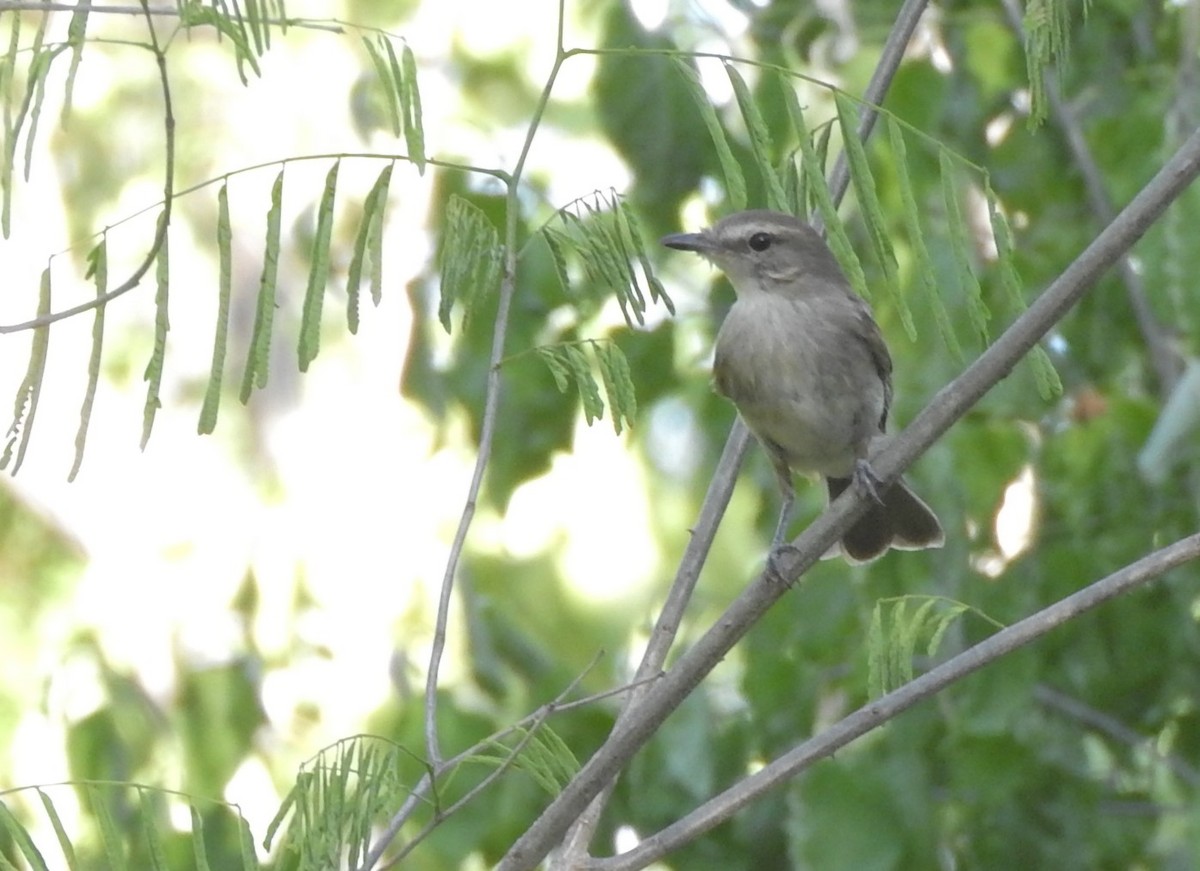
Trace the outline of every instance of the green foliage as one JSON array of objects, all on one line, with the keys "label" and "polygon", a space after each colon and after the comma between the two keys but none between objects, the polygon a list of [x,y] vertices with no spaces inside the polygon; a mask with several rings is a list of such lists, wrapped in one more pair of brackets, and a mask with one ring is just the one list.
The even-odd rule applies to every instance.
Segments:
[{"label": "green foliage", "polygon": [[169,281],[169,249],[167,227],[167,215],[164,211],[159,220],[160,224],[158,233],[163,241],[157,254],[155,274],[156,282],[155,308],[156,312],[153,350],[143,376],[148,385],[144,408],[141,447],[144,451],[149,439],[157,411],[161,406],[160,392],[165,361],[167,334],[170,327],[168,315]]},{"label": "green foliage", "polygon": [[330,247],[332,234],[334,203],[340,160],[329,170],[317,214],[317,224],[312,250],[309,278],[304,299],[302,319],[299,334],[299,367],[301,371],[306,371],[318,352],[320,341],[321,312],[330,272]]},{"label": "green foliage", "polygon": [[267,216],[267,231],[262,270],[258,291],[256,311],[247,360],[245,365],[240,395],[241,402],[246,403],[255,387],[262,389],[267,384],[270,343],[274,319],[276,287],[278,274],[281,239],[281,209],[284,173],[281,167],[272,188],[271,203]]},{"label": "green foliage", "polygon": [[441,274],[441,299],[438,310],[439,321],[447,332],[451,332],[451,312],[456,303],[460,306],[464,330],[469,328],[473,313],[480,304],[497,292],[500,283],[504,251],[497,231],[482,211],[462,197],[452,197],[447,207],[444,229],[445,238],[439,267]]},{"label": "green foliage", "polygon": [[[49,345],[49,325],[36,327],[33,335],[30,357],[26,374],[18,390],[14,403],[13,421],[8,430],[8,438],[3,454],[0,458],[0,469],[8,469],[11,462],[13,475],[18,471],[23,461],[33,427],[41,391]],[[48,266],[42,273],[38,302],[38,317],[49,315],[51,308],[51,272]],[[13,461],[13,448],[16,447],[16,457]]]},{"label": "green foliage", "polygon": [[216,238],[217,242],[219,279],[217,316],[214,334],[212,361],[198,426],[198,434],[211,434],[215,429],[220,403],[228,336],[232,283],[232,235],[230,220],[227,183],[224,183],[218,194],[218,216]]},{"label": "green foliage", "polygon": [[[87,433],[99,378],[103,343],[105,306],[101,304],[95,308],[92,336],[92,348],[88,366],[88,381],[80,413],[80,422],[75,441],[75,458],[67,480],[73,481],[82,465]],[[86,277],[93,278],[96,288],[97,298],[103,298],[107,289],[108,273],[107,250],[107,235],[103,235],[99,244],[88,253],[88,267]]]},{"label": "green foliage", "polygon": [[[969,605],[933,596],[906,596],[892,599],[880,599],[875,604],[867,637],[868,653],[868,693],[875,698],[912,680],[914,676],[913,660],[918,642],[925,640],[924,655],[931,658],[936,654],[947,631],[960,616],[973,610]],[[907,607],[914,602],[921,602],[911,614]],[[1000,626],[984,615],[980,615],[993,624]]]},{"label": "green foliage", "polygon": [[391,38],[378,34],[374,43],[364,36],[362,42],[369,55],[381,86],[386,96],[386,104],[394,135],[399,137],[403,131],[408,151],[408,157],[423,175],[426,163],[420,92],[417,79],[415,58],[410,46],[406,43],[398,60]]},{"label": "green foliage", "polygon": [[[261,867],[249,838],[248,823],[234,807],[213,802],[186,801],[190,821],[190,831],[179,832],[168,817],[168,802],[183,802],[185,798],[176,793],[140,784],[119,784],[95,782],[80,785],[81,803],[95,827],[84,836],[71,836],[53,796],[59,787],[43,787],[9,791],[0,802],[0,832],[8,836],[10,848],[0,853],[0,862],[7,868],[29,867],[33,871],[51,871],[58,868],[133,868],[161,871],[187,866],[202,871],[213,867],[235,871],[258,871]],[[47,843],[39,847],[30,832],[30,824],[37,818],[39,810],[55,834],[55,848],[67,864],[60,865]],[[13,810],[24,799],[25,809]],[[19,859],[28,864],[24,866],[12,864]]]}]

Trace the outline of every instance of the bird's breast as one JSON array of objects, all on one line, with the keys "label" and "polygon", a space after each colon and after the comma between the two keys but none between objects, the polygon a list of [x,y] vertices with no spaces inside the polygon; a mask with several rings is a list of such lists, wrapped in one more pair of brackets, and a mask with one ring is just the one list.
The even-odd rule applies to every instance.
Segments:
[{"label": "bird's breast", "polygon": [[724,321],[717,338],[714,363],[714,381],[717,391],[733,402],[750,428],[772,450],[780,451],[794,469],[838,476],[847,474],[878,430],[885,401],[885,387],[867,346],[855,329],[856,309],[839,297],[789,298],[757,292],[739,297]]}]

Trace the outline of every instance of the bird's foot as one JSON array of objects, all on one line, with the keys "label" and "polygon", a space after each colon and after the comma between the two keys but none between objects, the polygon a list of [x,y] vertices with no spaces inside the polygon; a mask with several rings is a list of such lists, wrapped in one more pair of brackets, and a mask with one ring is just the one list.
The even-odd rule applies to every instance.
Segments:
[{"label": "bird's foot", "polygon": [[876,503],[882,506],[883,502],[879,492],[882,483],[866,459],[856,459],[853,476],[854,484],[858,490],[871,498]]},{"label": "bird's foot", "polygon": [[794,570],[799,557],[799,549],[789,543],[775,543],[767,556],[765,572],[768,579],[774,582],[791,586],[795,574]]}]

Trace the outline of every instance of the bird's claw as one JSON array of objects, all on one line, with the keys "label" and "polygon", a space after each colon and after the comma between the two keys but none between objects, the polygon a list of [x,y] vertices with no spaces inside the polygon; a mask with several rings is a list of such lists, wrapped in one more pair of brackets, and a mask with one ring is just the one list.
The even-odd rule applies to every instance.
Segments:
[{"label": "bird's claw", "polygon": [[858,490],[868,496],[877,504],[883,505],[883,501],[879,493],[882,482],[877,476],[866,459],[858,459],[855,463],[853,478],[854,484]]},{"label": "bird's claw", "polygon": [[793,545],[786,543],[774,545],[768,554],[765,571],[768,578],[774,582],[789,585],[794,582],[791,579],[794,574],[792,570],[799,555],[799,549]]}]

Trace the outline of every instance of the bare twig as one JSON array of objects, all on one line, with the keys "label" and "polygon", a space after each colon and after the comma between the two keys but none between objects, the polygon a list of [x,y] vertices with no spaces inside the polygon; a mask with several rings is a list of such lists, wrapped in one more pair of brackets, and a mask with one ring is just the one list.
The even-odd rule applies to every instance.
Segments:
[{"label": "bare twig", "polygon": [[[1082,177],[1090,209],[1100,222],[1111,222],[1116,213],[1099,167],[1088,144],[1075,110],[1063,97],[1056,77],[1048,72],[1043,77],[1051,116],[1060,129]],[[1143,281],[1129,257],[1121,257],[1117,267],[1138,327],[1146,344],[1162,395],[1169,395],[1180,374],[1182,363],[1180,356],[1172,349],[1166,332],[1155,316]],[[1023,14],[1017,0],[1002,0],[1010,25],[1020,35],[1023,29]]]},{"label": "bare twig", "polygon": [[[884,482],[893,480],[999,381],[1142,235],[1200,172],[1200,133],[1198,129],[1110,225],[1018,319],[964,373],[940,391],[910,426],[872,458],[872,466]],[[577,776],[511,848],[498,867],[502,871],[533,868],[557,844],[576,817],[751,626],[788,588],[765,574],[752,581],[708,632],[697,641],[646,695],[634,717],[586,763]],[[793,543],[796,549],[792,566],[783,568],[788,578],[798,578],[866,508],[865,498],[850,487]]]},{"label": "bare twig", "polygon": [[897,689],[861,707],[836,724],[808,740],[624,854],[604,860],[595,860],[586,867],[608,871],[640,869],[722,822],[762,794],[778,786],[897,715],[979,669],[1036,640],[1056,628],[1103,603],[1151,581],[1179,565],[1200,557],[1200,534],[1195,534],[1149,555],[1001,631]]},{"label": "bare twig", "polygon": [[444,650],[449,612],[455,578],[468,531],[473,520],[480,491],[493,446],[502,386],[500,371],[508,329],[509,314],[517,280],[517,232],[520,210],[517,197],[524,167],[542,116],[547,106],[560,69],[566,57],[562,43],[565,0],[559,0],[558,19],[558,48],[555,60],[536,107],[513,172],[507,183],[507,198],[504,264],[493,336],[478,454],[463,510],[448,557],[441,588],[425,691],[425,735],[428,759],[435,767],[442,761],[437,730],[437,688],[440,664]]}]

